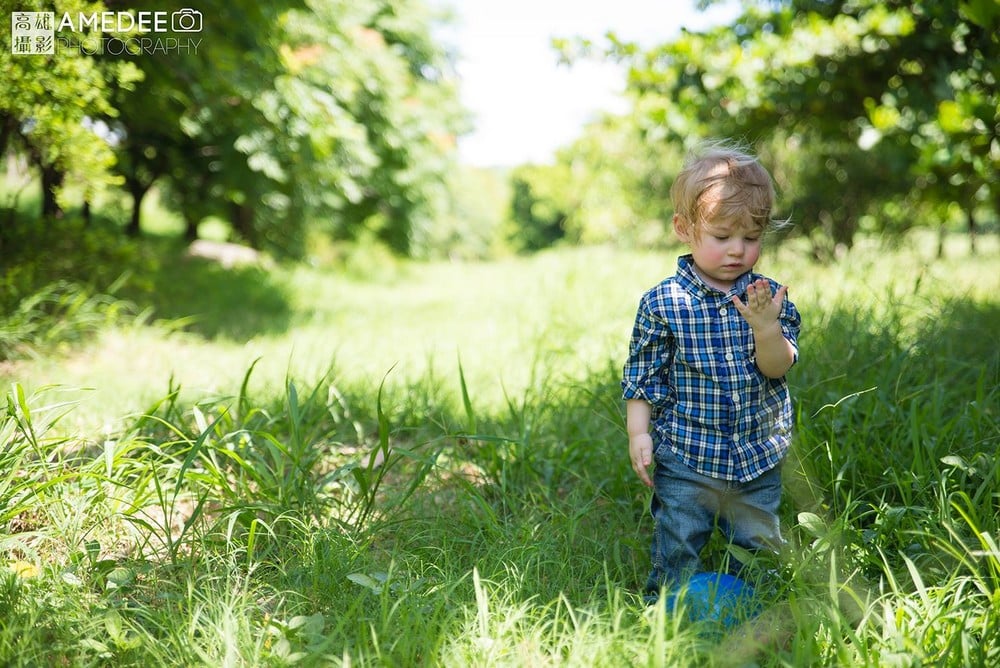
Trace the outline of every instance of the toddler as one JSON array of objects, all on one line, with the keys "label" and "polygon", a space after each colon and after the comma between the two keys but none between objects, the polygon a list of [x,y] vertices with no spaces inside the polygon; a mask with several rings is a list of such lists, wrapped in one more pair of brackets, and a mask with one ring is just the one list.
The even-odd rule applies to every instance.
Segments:
[{"label": "toddler", "polygon": [[[639,479],[653,490],[651,512],[655,523],[651,550],[652,568],[646,587],[646,601],[656,601],[661,588],[675,586],[700,568],[699,555],[718,525],[732,544],[749,550],[776,549],[782,542],[777,513],[781,495],[780,465],[789,446],[793,417],[785,374],[797,360],[800,317],[783,286],[753,271],[760,255],[762,238],[771,221],[774,190],[769,173],[748,152],[723,144],[709,144],[691,154],[671,187],[674,231],[690,251],[678,259],[677,272],[646,292],[640,299],[622,379],[631,464]],[[743,565],[730,557],[727,570],[736,576]]]}]

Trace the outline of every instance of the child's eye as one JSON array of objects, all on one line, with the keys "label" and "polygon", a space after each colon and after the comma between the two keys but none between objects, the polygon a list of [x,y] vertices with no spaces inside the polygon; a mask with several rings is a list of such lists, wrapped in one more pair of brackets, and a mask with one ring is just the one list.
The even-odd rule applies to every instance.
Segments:
[{"label": "child's eye", "polygon": [[759,241],[759,237],[747,237],[746,240],[747,241],[752,243],[755,242]]},{"label": "child's eye", "polygon": [[730,237],[723,235],[713,235],[714,238],[719,241],[724,241],[728,239]]}]

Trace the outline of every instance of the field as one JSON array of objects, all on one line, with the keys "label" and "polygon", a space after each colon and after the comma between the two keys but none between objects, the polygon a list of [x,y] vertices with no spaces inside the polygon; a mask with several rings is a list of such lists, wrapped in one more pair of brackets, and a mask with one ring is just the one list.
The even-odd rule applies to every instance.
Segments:
[{"label": "field", "polygon": [[0,366],[6,397],[0,429],[0,545],[8,568],[0,568],[0,663],[7,665],[391,665],[395,666],[996,665],[1000,660],[1000,554],[996,541],[1000,519],[1000,347],[1000,247],[992,236],[971,256],[957,238],[937,260],[919,237],[888,247],[869,239],[832,266],[812,264],[791,244],[766,255],[759,268],[785,283],[804,317],[800,362],[789,374],[798,417],[794,451],[785,465],[784,554],[760,568],[761,617],[728,632],[642,605],[640,591],[648,566],[648,497],[629,467],[617,379],[640,292],[673,271],[675,254],[626,252],[608,248],[565,249],[486,263],[403,263],[376,254],[345,267],[222,268],[198,259],[164,262],[155,291],[133,291],[135,318],[120,318],[82,342]]}]

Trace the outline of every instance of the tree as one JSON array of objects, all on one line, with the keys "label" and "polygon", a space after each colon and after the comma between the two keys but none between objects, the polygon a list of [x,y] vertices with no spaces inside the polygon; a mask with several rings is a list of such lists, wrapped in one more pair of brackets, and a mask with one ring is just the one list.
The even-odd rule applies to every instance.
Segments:
[{"label": "tree", "polygon": [[564,166],[522,165],[515,169],[510,176],[511,189],[510,218],[511,226],[508,239],[514,249],[523,252],[537,251],[549,247],[566,236],[565,224],[573,206],[569,199],[572,195],[568,186],[568,173]]},{"label": "tree", "polygon": [[[235,234],[248,244],[294,256],[303,250],[306,227],[319,219],[328,231],[348,238],[369,230],[399,252],[411,251],[444,194],[443,180],[454,146],[454,134],[461,120],[454,88],[443,72],[443,54],[429,37],[431,15],[418,0],[309,0],[257,3],[246,0],[204,0],[197,32],[203,46],[195,53],[145,51],[124,56],[100,49],[61,51],[47,57],[11,56],[9,42],[1,55],[11,90],[0,104],[0,141],[32,156],[40,171],[48,203],[74,188],[88,193],[122,183],[133,197],[133,209],[125,230],[137,234],[142,200],[155,183],[162,188],[165,202],[184,216],[190,238],[203,218],[212,214],[228,219]],[[57,1],[54,14],[100,14],[107,5]],[[170,16],[182,6],[169,0],[156,8]],[[100,42],[107,34],[80,34]],[[112,2],[115,12],[130,12]],[[29,9],[43,10],[37,1]]]},{"label": "tree", "polygon": [[[284,11],[302,5],[296,1],[265,4],[234,0],[226,2],[209,1],[199,6],[202,18],[197,35],[201,45],[196,53],[151,52],[141,58],[145,79],[133,90],[117,89],[114,102],[120,113],[115,126],[119,133],[118,167],[133,198],[133,211],[126,231],[138,234],[141,200],[157,180],[164,189],[164,200],[183,215],[188,239],[196,237],[198,224],[205,216],[216,215],[229,220],[236,235],[249,244],[288,252],[301,246],[301,221],[296,219],[279,234],[271,234],[274,220],[267,207],[267,194],[289,179],[270,155],[274,146],[261,150],[259,137],[281,137],[281,131],[270,123],[257,104],[283,70],[276,43],[271,36]],[[182,7],[167,4],[163,9],[171,14]]]},{"label": "tree", "polygon": [[[75,191],[88,198],[121,182],[111,173],[114,157],[105,125],[93,122],[99,118],[114,118],[116,111],[108,99],[111,87],[130,89],[141,77],[141,72],[129,60],[101,61],[70,49],[59,49],[53,54],[12,54],[13,31],[0,32],[0,66],[4,74],[4,93],[0,98],[0,155],[11,149],[24,153],[39,171],[42,185],[42,218],[58,217],[70,193]],[[0,2],[0,14],[16,18],[17,13],[54,11],[55,15],[85,11],[104,11],[102,3],[86,3],[73,0],[57,0],[53,2]],[[93,28],[79,31],[80,40],[96,37]]]},{"label": "tree", "polygon": [[863,215],[883,220],[882,204],[897,199],[950,200],[973,191],[973,200],[996,213],[995,195],[984,194],[998,178],[998,99],[995,64],[999,59],[996,3],[919,0],[876,1],[788,0],[748,4],[744,14],[732,25],[701,33],[684,33],[673,42],[646,51],[611,38],[606,54],[631,64],[628,85],[648,130],[680,143],[705,136],[722,135],[749,139],[773,154],[774,160],[795,165],[779,183],[800,230],[812,237],[817,254],[828,257],[838,245],[851,245]]},{"label": "tree", "polygon": [[429,30],[432,17],[418,0],[394,1],[385,0],[311,0],[308,13],[292,13],[287,19],[285,57],[289,72],[279,83],[280,96],[273,113],[289,112],[302,123],[291,130],[305,163],[299,178],[312,175],[302,181],[304,199],[315,214],[330,221],[328,228],[337,236],[349,239],[369,232],[395,250],[407,254],[426,241],[428,223],[443,207],[445,172],[450,168],[455,134],[463,120],[454,86],[445,74],[444,54],[431,38]]},{"label": "tree", "polygon": [[511,205],[512,240],[524,250],[536,250],[563,239],[571,243],[607,243],[648,246],[662,244],[668,230],[671,213],[669,206],[669,185],[680,166],[681,157],[675,145],[654,141],[644,141],[636,113],[619,116],[607,115],[588,124],[579,138],[557,152],[554,165],[520,166],[511,175],[514,192]]}]

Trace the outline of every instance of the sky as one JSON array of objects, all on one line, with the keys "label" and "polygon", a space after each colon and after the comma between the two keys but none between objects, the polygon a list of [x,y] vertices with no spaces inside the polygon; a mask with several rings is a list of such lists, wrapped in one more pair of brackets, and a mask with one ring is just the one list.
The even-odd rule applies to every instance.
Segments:
[{"label": "sky", "polygon": [[557,54],[551,46],[552,37],[584,37],[603,45],[606,32],[614,31],[620,39],[650,46],[668,41],[682,29],[696,30],[729,22],[738,14],[739,2],[727,1],[704,12],[696,11],[693,0],[435,0],[434,5],[450,7],[455,15],[454,24],[441,32],[440,37],[456,52],[462,104],[472,113],[474,130],[459,140],[459,156],[462,163],[483,167],[549,162],[557,148],[571,143],[579,134],[584,124],[604,111],[618,112],[626,110],[620,94],[624,87],[625,71],[617,65],[587,61],[568,66],[557,64]]}]

